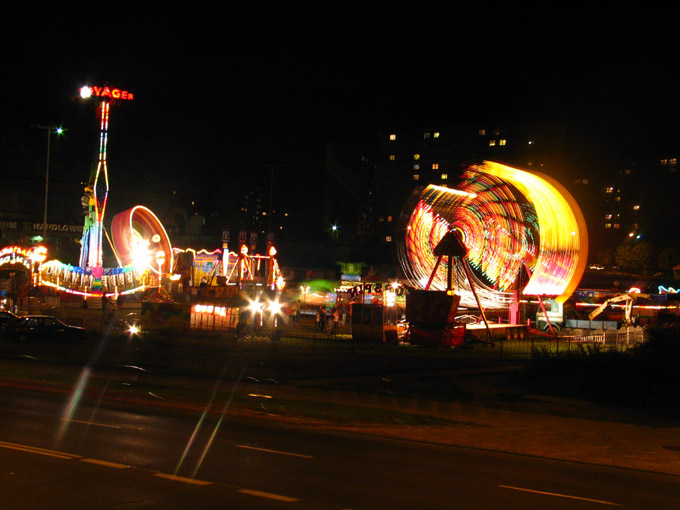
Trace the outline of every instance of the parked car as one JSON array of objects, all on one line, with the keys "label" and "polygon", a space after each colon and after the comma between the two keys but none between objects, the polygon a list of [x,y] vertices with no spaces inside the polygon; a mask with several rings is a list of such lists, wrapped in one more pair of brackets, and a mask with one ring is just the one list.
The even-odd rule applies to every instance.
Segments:
[{"label": "parked car", "polygon": [[4,329],[5,325],[9,322],[19,317],[15,314],[9,311],[5,310],[0,310],[0,334]]},{"label": "parked car", "polygon": [[84,328],[66,324],[55,317],[44,315],[29,315],[19,317],[5,324],[4,337],[18,342],[39,341],[79,342],[85,339],[87,334]]}]

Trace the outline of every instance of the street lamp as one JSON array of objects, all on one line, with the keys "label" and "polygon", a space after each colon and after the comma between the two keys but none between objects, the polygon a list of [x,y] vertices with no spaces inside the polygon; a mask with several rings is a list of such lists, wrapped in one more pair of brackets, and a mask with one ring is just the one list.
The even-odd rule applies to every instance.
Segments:
[{"label": "street lamp", "polygon": [[635,232],[630,232],[627,237],[627,238],[624,239],[623,248],[622,266],[622,270],[625,271],[626,256],[626,252],[629,238],[630,240],[634,238],[639,240],[641,238],[640,234],[635,235]]},{"label": "street lamp", "polygon": [[47,147],[46,162],[45,183],[44,204],[43,227],[43,242],[46,242],[47,226],[47,212],[48,200],[49,178],[50,155],[51,137],[51,133],[54,132],[58,135],[63,133],[63,129],[60,127],[51,126],[33,125],[33,128],[46,130],[47,134]]}]

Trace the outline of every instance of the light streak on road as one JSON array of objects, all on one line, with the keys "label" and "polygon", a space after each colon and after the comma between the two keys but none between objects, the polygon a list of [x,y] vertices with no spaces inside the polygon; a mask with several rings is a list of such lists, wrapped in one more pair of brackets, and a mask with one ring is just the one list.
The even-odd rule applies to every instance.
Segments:
[{"label": "light streak on road", "polygon": [[244,494],[284,502],[295,502],[300,501],[299,498],[290,497],[267,492],[260,491],[248,489],[241,489],[237,492]]},{"label": "light streak on road", "polygon": [[60,443],[69,425],[73,421],[72,419],[79,404],[81,398],[89,380],[91,373],[90,367],[84,367],[81,372],[75,387],[71,394],[69,401],[65,409],[57,435],[57,444]]},{"label": "light streak on road", "polygon": [[222,424],[227,411],[231,404],[233,397],[245,371],[246,367],[244,366],[238,378],[234,384],[228,399],[224,406],[219,419],[213,430],[212,434],[206,444],[199,460],[198,461],[192,474],[195,477],[213,443],[218,431]]},{"label": "light streak on road", "polygon": [[[216,380],[211,397],[204,409],[188,441],[175,469],[174,473],[176,476],[182,465],[186,459],[210,410],[214,401],[221,381],[226,371],[226,363],[220,375]],[[233,387],[229,397],[223,408],[219,419],[209,438],[191,475],[195,477],[206,456],[223,421],[223,419],[231,403],[235,391],[245,371],[246,367],[245,365]]]},{"label": "light streak on road", "polygon": [[499,485],[498,487],[517,491],[549,496],[584,501],[591,502],[600,504],[612,506],[624,506],[617,503],[607,501],[588,498],[571,495],[542,491],[531,489],[511,486],[503,485]]},{"label": "light streak on road", "polygon": [[94,422],[93,421],[73,420],[68,420],[72,423],[83,424],[90,426],[95,426],[99,427],[117,429],[121,429],[122,427],[115,425],[106,424]]},{"label": "light streak on road", "polygon": [[302,458],[310,459],[314,458],[313,456],[283,451],[268,449],[256,447],[245,445],[238,444],[234,446],[238,448],[253,450],[261,452],[277,454]]}]

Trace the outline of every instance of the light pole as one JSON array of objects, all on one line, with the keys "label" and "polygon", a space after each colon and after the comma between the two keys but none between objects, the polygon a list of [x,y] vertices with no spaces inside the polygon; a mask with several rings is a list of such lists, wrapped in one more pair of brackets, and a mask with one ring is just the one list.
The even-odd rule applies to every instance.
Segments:
[{"label": "light pole", "polygon": [[46,242],[47,226],[47,212],[48,202],[49,180],[50,153],[51,141],[51,133],[54,132],[58,134],[62,134],[63,130],[61,127],[50,126],[32,125],[33,128],[46,130],[47,134],[47,148],[46,161],[45,184],[44,203],[43,226],[43,242]]},{"label": "light pole", "polygon": [[633,240],[633,238],[638,239],[638,241],[641,237],[638,233],[636,236],[635,232],[630,232],[628,235],[624,240],[623,246],[622,271],[625,271],[626,256],[626,252],[629,239]]}]

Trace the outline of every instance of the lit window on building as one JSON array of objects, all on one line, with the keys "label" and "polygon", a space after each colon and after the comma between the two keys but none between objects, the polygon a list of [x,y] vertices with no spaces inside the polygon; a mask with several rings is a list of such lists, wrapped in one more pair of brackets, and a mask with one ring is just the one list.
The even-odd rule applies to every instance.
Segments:
[{"label": "lit window on building", "polygon": [[484,129],[479,129],[478,132],[479,136],[485,136],[486,134],[486,130]]},{"label": "lit window on building", "polygon": [[614,217],[613,216],[612,214],[606,214],[605,217],[605,219],[610,220]]},{"label": "lit window on building", "polygon": [[414,160],[419,160],[420,158],[420,154],[414,154],[413,157]]},{"label": "lit window on building", "polygon": [[489,146],[493,147],[494,146],[496,145],[496,140],[489,140]]},{"label": "lit window on building", "polygon": [[390,154],[389,156],[389,160],[391,161],[395,161],[396,160],[396,156],[394,154]]},{"label": "lit window on building", "polygon": [[390,222],[392,222],[393,217],[391,215],[387,217],[387,221]]},{"label": "lit window on building", "polygon": [[667,165],[668,163],[668,159],[661,159],[660,162],[661,165]]},{"label": "lit window on building", "polygon": [[441,179],[443,180],[447,180],[448,178],[448,174],[444,173],[441,174]]},{"label": "lit window on building", "polygon": [[620,229],[620,224],[616,223],[613,226],[614,229]]},{"label": "lit window on building", "polygon": [[427,132],[425,133],[424,134],[424,139],[428,139],[430,138],[430,134],[431,133]]},{"label": "lit window on building", "polygon": [[677,159],[675,158],[671,158],[669,161],[669,165],[672,166],[676,166],[677,164]]},{"label": "lit window on building", "polygon": [[396,134],[390,134],[389,136],[389,140],[391,141],[395,141],[396,139]]},{"label": "lit window on building", "polygon": [[640,210],[640,206],[639,204],[635,204],[634,206],[633,204],[633,210],[637,211]]},{"label": "lit window on building", "polygon": [[439,169],[439,164],[437,163],[433,163],[432,165],[432,169],[435,170]]},{"label": "lit window on building", "polygon": [[614,188],[612,187],[607,187],[606,189],[606,193],[610,194],[614,192]]},{"label": "lit window on building", "polygon": [[418,164],[414,164],[413,169],[416,171],[420,169],[420,165]]},{"label": "lit window on building", "polygon": [[615,199],[616,202],[620,202],[621,200],[621,196],[616,196]]},{"label": "lit window on building", "polygon": [[499,139],[499,145],[501,146],[505,146],[507,142],[505,139],[501,139],[500,141]]},{"label": "lit window on building", "polygon": [[434,138],[437,139],[438,139],[440,135],[439,132],[435,132],[433,135]]},{"label": "lit window on building", "polygon": [[533,140],[529,140],[528,143],[530,145],[532,145],[536,142]]},{"label": "lit window on building", "polygon": [[611,223],[605,223],[605,229],[611,229],[612,225]]},{"label": "lit window on building", "polygon": [[413,174],[413,179],[414,181],[418,181],[420,177],[419,174]]},{"label": "lit window on building", "polygon": [[385,239],[386,242],[391,243],[392,241],[392,236],[386,236]]}]

